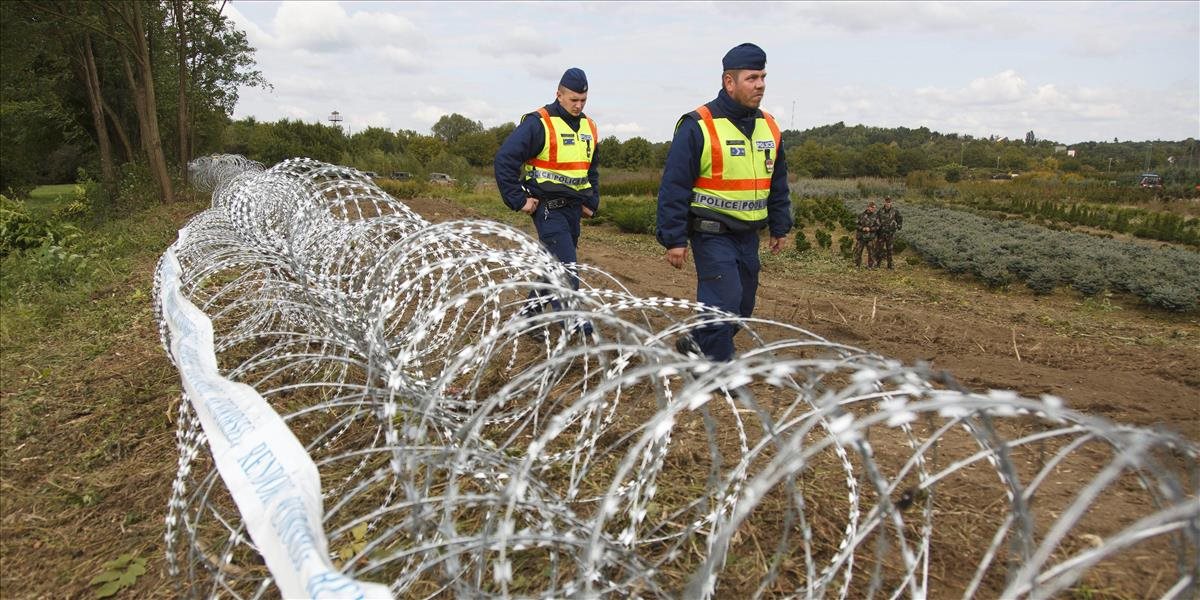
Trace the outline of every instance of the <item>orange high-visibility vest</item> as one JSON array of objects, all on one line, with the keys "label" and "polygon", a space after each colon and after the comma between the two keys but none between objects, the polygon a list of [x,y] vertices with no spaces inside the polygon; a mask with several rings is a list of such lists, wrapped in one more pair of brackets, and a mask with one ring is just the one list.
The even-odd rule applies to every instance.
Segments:
[{"label": "orange high-visibility vest", "polygon": [[561,117],[551,116],[547,108],[543,107],[536,111],[542,119],[545,136],[543,147],[538,156],[527,161],[524,167],[525,173],[539,183],[554,182],[579,190],[589,189],[591,185],[587,177],[593,155],[599,141],[597,126],[592,119],[586,117],[581,121],[579,131],[573,131]]}]

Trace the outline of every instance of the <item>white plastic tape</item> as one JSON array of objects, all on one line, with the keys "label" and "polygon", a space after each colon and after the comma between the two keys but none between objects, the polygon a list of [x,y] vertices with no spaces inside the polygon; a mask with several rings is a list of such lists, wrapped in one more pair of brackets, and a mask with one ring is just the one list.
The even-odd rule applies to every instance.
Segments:
[{"label": "white plastic tape", "polygon": [[328,543],[322,524],[323,511],[318,470],[307,452],[277,412],[250,386],[229,380],[218,374],[211,320],[179,291],[181,268],[173,248],[168,249],[160,268],[162,311],[170,333],[170,348],[185,389],[204,429],[216,467],[239,510],[250,536],[263,557],[284,598],[392,598],[386,585],[355,580],[340,573],[329,559]]}]

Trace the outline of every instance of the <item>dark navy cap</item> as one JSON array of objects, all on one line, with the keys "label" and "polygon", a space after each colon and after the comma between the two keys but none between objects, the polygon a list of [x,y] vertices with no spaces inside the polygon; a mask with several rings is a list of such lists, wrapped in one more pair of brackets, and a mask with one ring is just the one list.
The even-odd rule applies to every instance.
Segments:
[{"label": "dark navy cap", "polygon": [[765,69],[766,61],[766,54],[761,48],[754,44],[750,43],[743,43],[733,48],[726,53],[722,60],[723,70],[733,70],[742,69],[761,70]]},{"label": "dark navy cap", "polygon": [[579,93],[587,92],[588,86],[586,75],[582,69],[572,67],[566,70],[563,75],[559,83],[562,86],[574,92]]}]

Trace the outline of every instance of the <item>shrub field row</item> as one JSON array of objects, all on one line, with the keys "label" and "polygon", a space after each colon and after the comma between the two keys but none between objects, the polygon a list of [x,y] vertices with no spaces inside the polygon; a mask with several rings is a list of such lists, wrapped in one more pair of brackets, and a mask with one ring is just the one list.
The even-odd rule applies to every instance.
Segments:
[{"label": "shrub field row", "polygon": [[909,205],[901,207],[906,222],[901,237],[929,264],[957,274],[971,274],[990,286],[1004,286],[1019,280],[1037,293],[1049,293],[1057,286],[1066,285],[1088,296],[1108,290],[1131,293],[1150,306],[1176,311],[1193,311],[1200,305],[1200,253],[1172,247],[1153,248],[1142,244],[1112,240],[1069,231],[1057,231],[1018,221],[1002,221],[952,209]]},{"label": "shrub field row", "polygon": [[958,197],[957,202],[984,210],[1017,214],[1039,220],[1084,226],[1133,235],[1141,238],[1200,246],[1200,218],[1188,217],[1178,214],[1121,206],[1058,202],[1053,200],[1040,200],[1017,197],[971,195]]}]

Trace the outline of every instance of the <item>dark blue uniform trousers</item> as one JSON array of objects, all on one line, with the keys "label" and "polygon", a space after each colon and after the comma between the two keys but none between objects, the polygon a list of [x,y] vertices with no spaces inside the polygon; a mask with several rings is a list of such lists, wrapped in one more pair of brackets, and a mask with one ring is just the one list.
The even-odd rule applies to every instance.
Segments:
[{"label": "dark blue uniform trousers", "polygon": [[[693,232],[689,237],[698,274],[697,297],[699,302],[745,317],[751,316],[754,308],[760,268],[758,232],[716,234]],[[693,338],[707,357],[715,361],[726,361],[732,358],[734,351],[733,338],[739,326],[728,323],[719,323],[699,328],[691,333]]]},{"label": "dark blue uniform trousers", "polygon": [[[561,208],[553,209],[545,208],[544,203],[540,203],[532,216],[539,240],[548,251],[566,266],[571,275],[572,288],[578,290],[579,281],[575,271],[575,264],[577,260],[577,245],[580,234],[580,221],[582,217],[582,209],[580,205],[571,203]],[[561,309],[561,302],[553,297],[543,298],[544,293],[534,290],[529,293],[530,301],[525,310],[529,312],[541,312],[547,303],[555,310]],[[592,330],[589,322],[584,325],[585,332]]]}]

